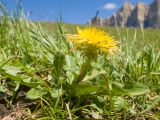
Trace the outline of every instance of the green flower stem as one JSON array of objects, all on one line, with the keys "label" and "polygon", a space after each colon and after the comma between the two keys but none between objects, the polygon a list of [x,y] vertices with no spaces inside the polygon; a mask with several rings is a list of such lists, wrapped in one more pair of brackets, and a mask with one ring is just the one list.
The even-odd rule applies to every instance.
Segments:
[{"label": "green flower stem", "polygon": [[91,61],[90,60],[86,60],[86,62],[84,62],[81,68],[80,73],[76,79],[75,79],[74,83],[77,84],[81,82],[84,78],[91,67],[91,63],[90,65]]}]

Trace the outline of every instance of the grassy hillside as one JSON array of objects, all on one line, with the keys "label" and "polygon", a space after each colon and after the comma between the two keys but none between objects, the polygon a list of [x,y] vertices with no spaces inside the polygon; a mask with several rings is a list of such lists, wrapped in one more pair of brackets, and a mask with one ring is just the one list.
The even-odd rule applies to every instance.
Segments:
[{"label": "grassy hillside", "polygon": [[[10,119],[14,117],[18,119],[39,120],[57,120],[59,119],[72,120],[80,118],[101,119],[118,119],[122,120],[149,119],[157,120],[160,119],[160,109],[159,105],[160,101],[160,39],[160,30],[135,28],[124,28],[124,29],[108,27],[97,27],[97,29],[103,30],[113,36],[115,40],[121,42],[118,46],[121,52],[114,54],[98,54],[97,58],[88,62],[87,59],[82,50],[72,50],[74,45],[66,41],[66,34],[77,34],[76,27],[84,28],[87,26],[81,25],[76,25],[52,23],[33,23],[23,18],[12,18],[5,16],[0,19],[0,106],[2,106],[0,112],[0,119]],[[81,78],[79,82],[75,82],[77,78]]]}]

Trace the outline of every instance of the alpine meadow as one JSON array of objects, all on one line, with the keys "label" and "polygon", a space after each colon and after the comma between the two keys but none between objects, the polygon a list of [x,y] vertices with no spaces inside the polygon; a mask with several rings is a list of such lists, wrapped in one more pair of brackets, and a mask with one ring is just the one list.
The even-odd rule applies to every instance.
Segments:
[{"label": "alpine meadow", "polygon": [[75,24],[68,24],[60,21],[54,22],[41,22],[29,20],[25,15],[22,8],[20,8],[20,14],[15,13],[12,17],[8,12],[8,8],[1,2],[0,7],[3,14],[0,18],[0,120],[71,120],[84,119],[92,120],[96,119],[109,120],[160,120],[160,29],[137,27],[126,27],[122,28],[117,26],[113,27],[105,26],[99,26]]}]

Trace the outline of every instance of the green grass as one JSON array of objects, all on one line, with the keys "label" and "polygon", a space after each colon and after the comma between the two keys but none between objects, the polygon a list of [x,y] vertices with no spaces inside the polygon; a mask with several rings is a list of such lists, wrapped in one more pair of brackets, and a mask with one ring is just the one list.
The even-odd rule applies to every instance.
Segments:
[{"label": "green grass", "polygon": [[160,119],[160,109],[159,105],[160,101],[160,51],[160,30],[135,28],[127,28],[97,27],[103,30],[114,36],[115,40],[120,41],[119,47],[121,50],[120,54],[116,55],[102,55],[98,56],[97,60],[91,62],[91,67],[87,72],[87,74],[81,82],[75,83],[75,79],[81,74],[80,71],[83,64],[87,60],[82,55],[81,51],[75,50],[77,51],[69,52],[73,45],[67,42],[65,36],[66,33],[76,33],[76,27],[86,28],[86,25],[75,25],[59,23],[45,23],[47,22],[34,23],[29,21],[23,17],[15,18],[11,18],[6,15],[0,19],[0,101],[10,110],[18,109],[17,103],[20,102],[25,113],[24,117],[28,119],[45,120],[69,119],[72,120],[80,118],[101,119],[151,119],[156,120]]}]

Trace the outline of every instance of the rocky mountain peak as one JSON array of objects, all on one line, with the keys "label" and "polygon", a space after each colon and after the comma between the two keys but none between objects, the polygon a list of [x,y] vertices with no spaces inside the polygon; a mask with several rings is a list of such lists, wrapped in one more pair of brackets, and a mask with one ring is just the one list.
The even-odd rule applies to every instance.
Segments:
[{"label": "rocky mountain peak", "polygon": [[145,27],[153,27],[160,28],[160,0],[155,0],[150,6],[150,8],[147,16],[145,22]]},{"label": "rocky mountain peak", "polygon": [[134,8],[134,6],[129,2],[125,2],[123,6],[121,7],[124,9],[128,9],[129,10]]},{"label": "rocky mountain peak", "polygon": [[124,5],[115,13],[109,18],[98,18],[98,16],[96,21],[94,17],[94,22],[93,24],[93,19],[91,19],[90,24],[102,26],[114,26],[116,25],[120,27],[126,27],[124,26],[132,27],[136,27],[140,26],[140,24],[145,27],[156,27],[160,28],[160,0],[155,0],[149,5],[144,4],[146,3],[139,2],[134,6],[129,2],[124,3]]},{"label": "rocky mountain peak", "polygon": [[141,25],[140,24],[143,26],[144,26],[144,22],[146,18],[146,17],[148,14],[149,6],[141,2],[138,2],[131,13],[131,14],[128,18],[127,22],[127,26],[137,27]]}]

